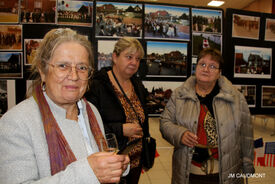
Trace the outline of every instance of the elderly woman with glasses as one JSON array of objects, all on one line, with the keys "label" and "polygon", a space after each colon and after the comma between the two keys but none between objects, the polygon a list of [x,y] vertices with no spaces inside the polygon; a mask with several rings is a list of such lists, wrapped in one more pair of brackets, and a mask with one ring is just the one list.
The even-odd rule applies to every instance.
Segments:
[{"label": "elderly woman with glasses", "polygon": [[83,97],[88,85],[88,81],[92,72],[93,56],[90,42],[83,36],[70,29],[53,29],[46,34],[37,52],[33,65],[33,73],[34,81],[31,89],[32,95],[22,102],[7,112],[0,120],[0,183],[26,183],[65,184],[69,183],[78,184],[114,183],[119,182],[122,174],[127,167],[129,162],[129,157],[124,155],[117,155],[113,153],[99,152],[100,144],[100,140],[104,139],[104,130],[101,118],[95,106],[88,102]]},{"label": "elderly woman with glasses", "polygon": [[221,75],[223,60],[221,54],[216,50],[209,48],[201,51],[198,57],[195,75],[187,79],[184,84],[175,90],[166,106],[165,110],[161,116],[160,123],[160,130],[164,138],[174,146],[172,180],[172,184],[226,184],[243,183],[243,178],[239,177],[231,177],[240,175],[243,173],[254,173],[253,158],[253,129],[249,109],[246,101],[243,95],[233,87],[231,82]]}]

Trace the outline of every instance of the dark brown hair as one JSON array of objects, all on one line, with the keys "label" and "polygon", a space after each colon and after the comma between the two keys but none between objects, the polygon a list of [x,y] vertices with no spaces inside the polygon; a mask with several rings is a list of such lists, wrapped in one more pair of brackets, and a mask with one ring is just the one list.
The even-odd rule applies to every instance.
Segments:
[{"label": "dark brown hair", "polygon": [[212,60],[217,61],[215,62],[219,63],[219,69],[222,69],[224,64],[224,61],[222,56],[220,52],[220,51],[217,50],[212,48],[206,48],[202,50],[199,54],[197,59],[197,63],[200,62],[198,61],[204,57],[209,55],[210,56]]}]

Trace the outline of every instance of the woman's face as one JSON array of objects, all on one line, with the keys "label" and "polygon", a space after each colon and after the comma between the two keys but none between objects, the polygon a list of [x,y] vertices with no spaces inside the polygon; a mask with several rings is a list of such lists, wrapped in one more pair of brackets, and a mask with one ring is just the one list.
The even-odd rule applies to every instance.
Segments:
[{"label": "woman's face", "polygon": [[133,75],[137,72],[139,67],[140,61],[140,52],[131,53],[130,50],[131,49],[126,49],[120,53],[121,54],[117,56],[117,54],[113,53],[113,57],[114,67],[117,69],[119,73],[130,78]]},{"label": "woman's face", "polygon": [[197,81],[200,82],[208,83],[212,84],[215,83],[220,76],[220,67],[218,62],[214,60],[212,60],[210,55],[206,55],[205,57],[201,58],[198,62],[197,66],[196,67],[196,73],[195,73]]},{"label": "woman's face", "polygon": [[[48,72],[44,73],[40,71],[42,81],[44,81],[46,86],[46,93],[57,105],[66,107],[66,105],[75,104],[85,93],[88,82],[88,80],[81,80],[79,77],[80,75],[78,71],[76,71],[76,66],[89,66],[89,55],[87,51],[84,47],[79,44],[75,42],[66,42],[61,44],[56,48],[50,61],[48,65]],[[70,66],[67,73],[60,70],[64,66]]]}]

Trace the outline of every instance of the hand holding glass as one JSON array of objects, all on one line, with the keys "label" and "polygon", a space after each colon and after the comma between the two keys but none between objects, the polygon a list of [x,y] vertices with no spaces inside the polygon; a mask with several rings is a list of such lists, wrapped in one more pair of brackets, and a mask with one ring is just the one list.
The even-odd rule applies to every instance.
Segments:
[{"label": "hand holding glass", "polygon": [[100,139],[100,151],[111,152],[117,153],[118,151],[118,145],[116,137],[114,133],[109,133],[105,135],[106,139]]}]

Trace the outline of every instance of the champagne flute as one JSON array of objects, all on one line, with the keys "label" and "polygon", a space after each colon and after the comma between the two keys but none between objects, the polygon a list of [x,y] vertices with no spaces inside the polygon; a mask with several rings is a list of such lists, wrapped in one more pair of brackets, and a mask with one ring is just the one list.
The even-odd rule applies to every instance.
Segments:
[{"label": "champagne flute", "polygon": [[111,152],[117,153],[118,151],[118,145],[116,137],[114,133],[107,133],[109,134],[105,134],[105,139],[100,139],[100,151]]}]

